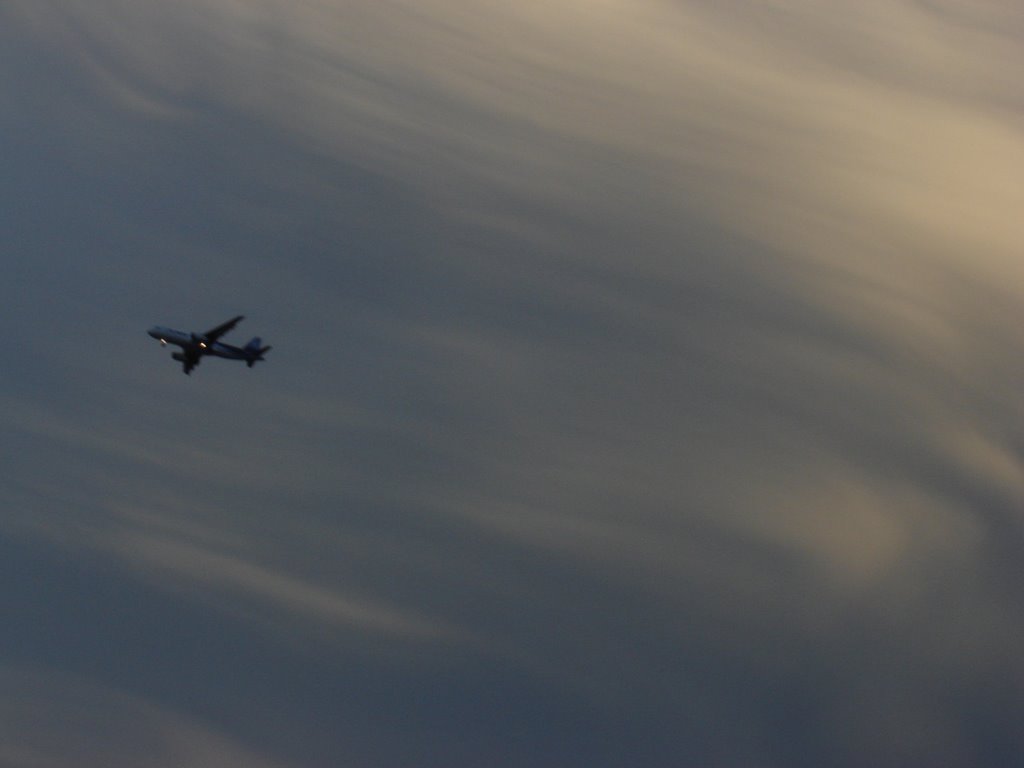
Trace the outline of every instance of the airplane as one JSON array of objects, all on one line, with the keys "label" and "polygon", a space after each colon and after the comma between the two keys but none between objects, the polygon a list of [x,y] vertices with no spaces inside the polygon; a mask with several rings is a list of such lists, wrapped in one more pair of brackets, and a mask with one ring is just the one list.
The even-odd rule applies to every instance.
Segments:
[{"label": "airplane", "polygon": [[205,354],[223,358],[245,360],[250,369],[256,362],[264,360],[263,355],[272,348],[261,346],[260,337],[255,337],[242,348],[219,342],[220,337],[230,331],[242,320],[244,316],[237,316],[202,334],[188,333],[160,326],[154,326],[147,331],[148,335],[158,340],[162,346],[169,344],[180,346],[183,351],[172,353],[172,359],[182,362],[184,374],[189,375]]}]

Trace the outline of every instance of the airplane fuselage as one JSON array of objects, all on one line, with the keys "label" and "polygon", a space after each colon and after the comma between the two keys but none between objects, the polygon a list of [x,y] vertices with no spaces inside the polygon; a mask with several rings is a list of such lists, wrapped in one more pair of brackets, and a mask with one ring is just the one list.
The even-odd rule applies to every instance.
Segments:
[{"label": "airplane fuselage", "polygon": [[246,352],[241,348],[220,342],[208,342],[190,333],[159,326],[155,326],[147,331],[148,335],[160,341],[161,345],[171,344],[182,347],[183,350],[200,355],[211,355],[229,359],[248,359]]},{"label": "airplane fuselage", "polygon": [[259,337],[255,337],[244,347],[238,347],[220,342],[219,338],[234,328],[244,317],[240,315],[202,334],[189,333],[161,326],[154,326],[146,332],[149,336],[159,341],[163,347],[168,344],[180,347],[182,351],[172,354],[172,358],[182,363],[184,373],[189,374],[205,355],[244,361],[250,369],[255,363],[264,359],[263,355],[270,350],[270,346],[262,346]]}]

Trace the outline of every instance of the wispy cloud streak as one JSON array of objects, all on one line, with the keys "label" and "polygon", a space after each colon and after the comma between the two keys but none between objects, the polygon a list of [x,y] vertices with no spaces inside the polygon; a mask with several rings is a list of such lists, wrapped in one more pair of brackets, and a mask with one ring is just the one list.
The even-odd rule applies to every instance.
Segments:
[{"label": "wispy cloud streak", "polygon": [[[211,365],[184,390],[170,368],[142,374],[117,354],[107,385],[8,386],[2,396],[27,510],[53,509],[35,529],[74,552],[106,552],[138,579],[288,634],[317,633],[343,648],[353,636],[398,640],[424,653],[409,690],[447,706],[413,705],[417,745],[432,728],[451,737],[453,764],[539,764],[586,752],[582,731],[609,733],[593,764],[677,765],[680,753],[707,764],[868,765],[995,763],[1023,746],[1008,715],[1024,698],[1018,654],[1024,491],[1021,366],[1024,135],[1017,73],[1024,69],[1021,14],[1012,3],[939,0],[696,2],[377,0],[373,2],[14,2],[0,10],[17,77],[5,115],[38,115],[47,139],[15,130],[19,146],[61,153],[77,195],[61,199],[91,225],[73,226],[96,265],[62,284],[77,300],[55,314],[69,324],[120,286],[119,323],[146,312],[209,313],[220,303],[257,303],[277,330],[274,361],[247,379],[220,378]],[[436,662],[475,704],[494,682],[533,748],[516,749],[424,670]],[[61,365],[103,376],[94,354],[39,343],[62,326],[37,314],[26,373],[45,383]],[[53,288],[52,275],[28,259],[17,266],[37,295]],[[587,727],[567,729],[531,716],[541,700]],[[76,460],[48,494],[44,461]],[[42,210],[48,185],[27,169],[31,199]],[[45,261],[50,239],[18,243]]]}]

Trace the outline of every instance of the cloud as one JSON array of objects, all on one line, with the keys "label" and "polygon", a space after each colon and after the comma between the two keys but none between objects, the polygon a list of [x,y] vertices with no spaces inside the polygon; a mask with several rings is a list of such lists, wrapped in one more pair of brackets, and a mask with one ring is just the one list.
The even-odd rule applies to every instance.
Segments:
[{"label": "cloud", "polygon": [[[18,442],[20,531],[35,529],[71,548],[106,553],[136,578],[256,625],[349,648],[354,638],[407,642],[477,697],[494,682],[531,741],[578,755],[583,742],[529,716],[549,700],[620,744],[650,744],[649,765],[677,763],[676,721],[687,721],[692,754],[737,764],[980,763],[1020,738],[986,698],[997,680],[1003,704],[1016,705],[1022,433],[1016,346],[1020,323],[1021,170],[1019,13],[998,2],[542,2],[183,3],[8,2],[0,12],[21,77],[8,115],[42,115],[47,137],[15,131],[19,145],[62,154],[75,195],[59,200],[81,218],[70,237],[16,265],[36,298],[66,292],[70,308],[26,300],[25,375],[41,386],[5,389],[5,423]],[[249,301],[264,308],[275,359],[240,386],[212,365],[186,390],[173,369],[132,367],[130,356],[44,343],[84,313],[110,334],[154,311],[193,315]],[[51,252],[80,253],[95,257],[56,286]],[[39,220],[48,222],[47,185],[30,187]],[[463,710],[451,697],[440,725],[453,728]],[[484,737],[466,753],[495,757]]]},{"label": "cloud", "polygon": [[126,530],[105,535],[99,544],[113,554],[130,562],[165,588],[175,590],[190,586],[210,597],[211,592],[220,593],[222,605],[227,612],[246,613],[245,604],[255,602],[294,617],[288,623],[293,632],[297,621],[308,621],[316,628],[322,627],[330,631],[352,630],[363,633],[416,641],[452,640],[458,638],[458,632],[452,627],[363,599],[352,598],[246,560],[242,557],[181,541],[172,536]]},{"label": "cloud", "polygon": [[0,668],[4,692],[0,705],[0,759],[6,765],[18,768],[73,766],[143,766],[153,768],[186,764],[198,766],[257,766],[264,768],[283,765],[208,727],[144,699],[86,679],[47,669],[5,666]]}]

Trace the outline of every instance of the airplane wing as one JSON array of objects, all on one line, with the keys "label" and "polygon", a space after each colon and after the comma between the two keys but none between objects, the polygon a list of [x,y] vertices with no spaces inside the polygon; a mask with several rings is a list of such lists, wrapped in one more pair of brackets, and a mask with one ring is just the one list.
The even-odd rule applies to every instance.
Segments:
[{"label": "airplane wing", "polygon": [[215,342],[223,335],[234,328],[245,316],[236,316],[230,320],[208,331],[202,336],[210,342]]}]

